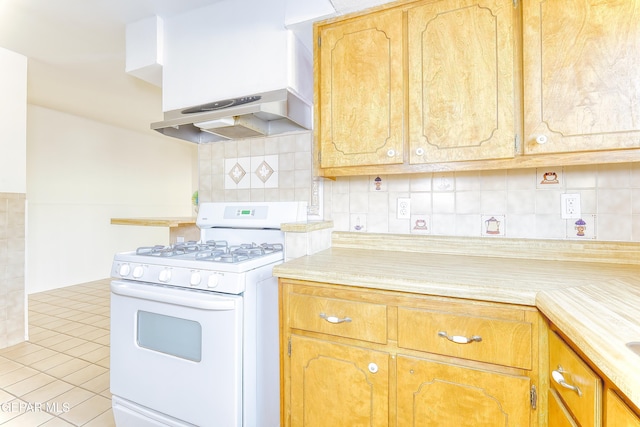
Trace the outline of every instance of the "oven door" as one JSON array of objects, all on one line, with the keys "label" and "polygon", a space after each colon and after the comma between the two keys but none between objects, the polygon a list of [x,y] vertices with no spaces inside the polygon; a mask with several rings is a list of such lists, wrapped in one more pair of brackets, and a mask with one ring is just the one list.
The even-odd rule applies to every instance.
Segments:
[{"label": "oven door", "polygon": [[[126,415],[118,413],[122,405],[114,405],[114,416],[119,427],[127,425],[125,419],[132,419],[131,411],[142,419],[145,413],[154,413],[154,418],[163,419],[163,414],[168,416],[165,421],[155,425],[148,419],[150,425],[242,426],[242,296],[219,294],[188,289],[180,289],[126,281],[111,282],[111,391],[113,395],[127,400],[129,409]],[[143,425],[131,420],[132,426]],[[189,424],[174,423],[178,420]]]}]

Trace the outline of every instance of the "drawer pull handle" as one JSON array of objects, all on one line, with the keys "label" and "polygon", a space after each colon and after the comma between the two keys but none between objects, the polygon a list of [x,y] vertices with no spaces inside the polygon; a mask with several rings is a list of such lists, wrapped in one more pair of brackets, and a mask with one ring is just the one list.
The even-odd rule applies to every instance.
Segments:
[{"label": "drawer pull handle", "polygon": [[569,384],[566,382],[564,377],[562,373],[564,372],[561,366],[558,366],[558,369],[552,371],[552,376],[555,382],[557,383],[564,388],[575,391],[578,395],[580,398],[582,395],[582,393],[579,387]]},{"label": "drawer pull handle", "polygon": [[463,336],[459,336],[455,335],[454,336],[450,336],[444,331],[439,331],[438,336],[445,338],[452,342],[459,344],[468,344],[474,342],[481,342],[482,338],[479,336],[475,335],[469,338]]},{"label": "drawer pull handle", "polygon": [[352,319],[348,317],[342,318],[342,319],[335,316],[328,316],[324,313],[320,313],[320,317],[330,323],[335,324],[343,323],[347,322],[351,322]]}]

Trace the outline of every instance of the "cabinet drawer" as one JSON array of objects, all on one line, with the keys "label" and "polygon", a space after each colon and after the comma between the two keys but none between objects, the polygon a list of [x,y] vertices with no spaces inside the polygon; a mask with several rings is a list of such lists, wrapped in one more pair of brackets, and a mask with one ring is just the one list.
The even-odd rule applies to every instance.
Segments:
[{"label": "cabinet drawer", "polygon": [[532,324],[527,322],[466,315],[434,311],[403,308],[399,306],[398,313],[398,343],[400,347],[489,363],[526,369],[531,369],[532,349]]},{"label": "cabinet drawer", "polygon": [[379,343],[383,344],[387,342],[387,309],[385,305],[361,302],[292,293],[289,297],[289,320],[292,328]]},{"label": "cabinet drawer", "polygon": [[550,330],[549,335],[549,356],[550,382],[551,386],[558,394],[568,409],[581,426],[590,426],[601,425],[602,384],[600,379],[558,335]]}]

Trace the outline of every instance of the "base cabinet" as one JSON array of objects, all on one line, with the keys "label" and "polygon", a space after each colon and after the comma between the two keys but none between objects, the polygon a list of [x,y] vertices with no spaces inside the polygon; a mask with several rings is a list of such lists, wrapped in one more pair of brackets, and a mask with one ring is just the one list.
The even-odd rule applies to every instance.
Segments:
[{"label": "base cabinet", "polygon": [[292,392],[290,396],[291,414],[291,426],[387,426],[389,401],[388,397],[389,365],[389,355],[385,353],[332,343],[324,340],[320,340],[293,335],[291,339],[292,354],[290,375]]},{"label": "base cabinet", "polygon": [[640,427],[640,417],[633,412],[625,403],[616,392],[608,388],[605,394],[605,427]]},{"label": "base cabinet", "polygon": [[398,356],[397,364],[398,426],[413,426],[417,427],[436,426],[529,426],[530,407],[528,399],[531,381],[528,377],[508,375],[487,371],[471,369],[449,364],[432,362],[427,360]]},{"label": "base cabinet", "polygon": [[548,402],[548,425],[562,427],[601,427],[640,427],[640,416],[630,408],[618,394],[611,388],[611,384],[599,377],[591,368],[589,362],[583,359],[555,332],[549,330],[549,378],[550,384]]},{"label": "base cabinet", "polygon": [[539,387],[538,312],[533,308],[377,290],[280,279],[282,420],[284,426],[298,427],[333,426],[443,426],[474,427],[481,426],[520,427],[537,426],[543,415],[536,409],[535,392]]}]

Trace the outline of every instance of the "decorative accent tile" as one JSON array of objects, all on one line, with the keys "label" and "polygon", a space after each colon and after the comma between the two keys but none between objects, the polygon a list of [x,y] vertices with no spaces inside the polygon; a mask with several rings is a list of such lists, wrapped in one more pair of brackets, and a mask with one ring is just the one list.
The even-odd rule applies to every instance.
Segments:
[{"label": "decorative accent tile", "polygon": [[377,176],[372,176],[370,177],[371,187],[371,191],[383,192],[388,190],[387,189],[386,177],[382,175],[375,175]]},{"label": "decorative accent tile", "polygon": [[411,215],[410,224],[410,233],[415,234],[431,234],[431,230],[430,217],[425,215]]},{"label": "decorative accent tile", "polygon": [[229,172],[228,174],[235,183],[237,184],[243,179],[246,174],[246,172],[239,163],[236,163]]},{"label": "decorative accent tile", "polygon": [[251,179],[247,172],[251,170],[251,165],[250,158],[246,157],[247,158],[225,159],[225,189],[249,189],[251,184]]},{"label": "decorative accent tile", "polygon": [[454,191],[455,187],[454,174],[434,174],[433,179],[433,191]]},{"label": "decorative accent tile", "polygon": [[258,178],[264,183],[266,183],[273,174],[274,172],[273,168],[267,163],[263,160],[255,171],[254,171]]},{"label": "decorative accent tile", "polygon": [[366,230],[366,225],[367,215],[365,214],[352,214],[350,217],[350,231],[365,232]]},{"label": "decorative accent tile", "polygon": [[536,188],[541,189],[557,189],[558,187],[562,187],[563,183],[562,181],[563,177],[563,167],[551,167],[543,169],[540,168],[536,169],[536,173],[537,179],[536,184]]},{"label": "decorative accent tile", "polygon": [[497,236],[505,236],[506,234],[505,215],[481,215],[481,235],[486,237]]},{"label": "decorative accent tile", "polygon": [[586,214],[578,219],[566,219],[566,239],[596,239],[596,225],[597,223],[595,214],[590,215]]}]

